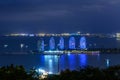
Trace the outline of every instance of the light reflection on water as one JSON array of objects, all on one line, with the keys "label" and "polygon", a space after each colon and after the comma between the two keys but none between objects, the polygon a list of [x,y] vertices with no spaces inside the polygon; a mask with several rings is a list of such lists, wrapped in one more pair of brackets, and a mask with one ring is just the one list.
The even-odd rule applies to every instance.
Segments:
[{"label": "light reflection on water", "polygon": [[[58,57],[55,55],[44,55],[44,62],[40,62],[43,63],[45,63],[44,67],[46,71],[51,72],[57,72]],[[41,66],[43,66],[42,64]],[[40,60],[41,60],[41,59],[40,58]]]},{"label": "light reflection on water", "polygon": [[82,67],[86,66],[87,62],[86,60],[87,58],[86,54],[80,54],[79,57],[79,62],[80,60],[79,64],[81,65],[78,65]]},{"label": "light reflection on water", "polygon": [[[86,54],[82,54],[76,55],[71,54],[69,55],[63,55],[59,56],[55,55],[44,55],[44,58],[41,58],[45,60],[43,60],[39,59],[42,61],[44,61],[45,65],[44,64],[44,69],[47,71],[57,73],[59,71],[67,69],[74,70],[78,69],[81,65],[82,67],[85,66],[86,66],[87,62],[86,58],[87,58]],[[59,60],[59,64],[58,62]]]},{"label": "light reflection on water", "polygon": [[29,69],[33,67],[40,68],[50,72],[57,73],[59,71],[67,69],[74,70],[76,70],[83,66],[89,65],[92,66],[104,68],[110,66],[117,65],[119,64],[120,66],[120,54],[105,54],[95,55],[79,54],[62,55],[59,57],[56,55],[38,55],[40,54],[32,55],[26,55],[22,54],[24,55],[1,55],[0,58],[0,66],[6,66],[11,64],[18,65],[22,65],[27,69]]}]

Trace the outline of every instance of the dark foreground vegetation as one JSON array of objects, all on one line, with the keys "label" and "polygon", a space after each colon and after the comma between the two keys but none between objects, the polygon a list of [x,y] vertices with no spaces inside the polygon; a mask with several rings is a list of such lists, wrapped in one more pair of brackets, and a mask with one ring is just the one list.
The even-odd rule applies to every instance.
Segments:
[{"label": "dark foreground vegetation", "polygon": [[93,67],[88,66],[86,67],[81,69],[77,71],[72,71],[68,70],[64,71],[61,71],[60,75],[49,76],[47,79],[44,80],[120,80],[120,66],[115,66],[104,69],[95,68]]},{"label": "dark foreground vegetation", "polygon": [[[89,66],[82,68],[78,69],[80,70],[75,71],[71,71],[67,69],[68,70],[62,71],[61,72],[59,75],[48,75],[48,77],[44,79],[40,79],[43,80],[120,80],[120,65],[116,66],[114,66],[107,68],[104,69],[96,68]],[[11,66],[1,67],[0,68],[0,80],[40,80],[39,77],[38,73],[35,72],[35,69],[32,69],[29,71],[27,73],[23,66],[17,66],[9,65]]]},{"label": "dark foreground vegetation", "polygon": [[29,74],[28,71],[27,73],[24,67],[22,66],[14,66],[12,63],[10,66],[6,66],[0,67],[0,80],[37,80],[32,76],[34,75],[32,71],[30,70]]}]

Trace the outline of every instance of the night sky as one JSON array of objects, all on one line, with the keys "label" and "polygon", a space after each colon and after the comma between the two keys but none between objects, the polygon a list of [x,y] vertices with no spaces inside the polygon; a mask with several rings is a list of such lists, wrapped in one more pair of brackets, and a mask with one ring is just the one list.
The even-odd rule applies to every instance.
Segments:
[{"label": "night sky", "polygon": [[73,32],[79,31],[83,32],[98,33],[111,33],[120,32],[120,0],[0,0],[0,34],[15,33],[36,33],[40,32],[51,33]]}]

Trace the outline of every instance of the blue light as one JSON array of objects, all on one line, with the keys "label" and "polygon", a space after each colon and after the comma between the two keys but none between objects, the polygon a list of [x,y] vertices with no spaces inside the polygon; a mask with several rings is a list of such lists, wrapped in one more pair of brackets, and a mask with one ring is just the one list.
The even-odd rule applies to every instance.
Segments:
[{"label": "blue light", "polygon": [[45,69],[38,68],[37,70],[36,68],[36,72],[43,75],[46,74],[53,74],[53,72],[47,71],[43,70]]},{"label": "blue light", "polygon": [[40,39],[42,40],[39,40],[37,46],[38,44],[38,50],[39,52],[44,51],[44,40]]},{"label": "blue light", "polygon": [[41,51],[44,51],[44,40],[42,40],[41,45]]},{"label": "blue light", "polygon": [[61,50],[64,49],[64,39],[65,38],[61,37],[59,43],[59,47]]},{"label": "blue light", "polygon": [[39,68],[39,70],[38,68],[39,73],[44,73],[46,71],[44,70]]},{"label": "blue light", "polygon": [[[46,63],[42,63],[45,62],[45,56],[40,55],[39,59],[40,58],[39,66],[40,65],[44,65]],[[44,66],[40,66],[42,67]]]},{"label": "blue light", "polygon": [[63,51],[58,51],[60,50],[54,51],[48,50],[50,51],[44,51],[44,53],[55,54],[53,53],[58,53],[61,54],[59,53],[63,54],[65,52]]},{"label": "blue light", "polygon": [[53,72],[54,67],[53,64],[54,64],[53,61],[53,56],[49,55],[45,55],[45,65],[43,66],[46,66],[46,69],[48,73],[51,72]]},{"label": "blue light", "polygon": [[53,51],[50,50],[47,52],[51,53]]},{"label": "blue light", "polygon": [[52,63],[52,59],[51,60],[50,58],[49,63]]},{"label": "blue light", "polygon": [[53,62],[52,59],[49,59],[49,63],[48,68],[49,66],[49,72],[52,72],[54,68],[53,66]]},{"label": "blue light", "polygon": [[68,56],[69,58],[69,66],[70,70],[75,70],[76,68],[76,60],[75,62],[76,58],[75,60],[75,55],[72,55],[72,54]]},{"label": "blue light", "polygon": [[30,37],[34,37],[36,35],[33,34],[29,34]]},{"label": "blue light", "polygon": [[108,59],[106,59],[106,65],[108,68],[110,64],[110,60]]},{"label": "blue light", "polygon": [[82,67],[86,66],[86,60],[87,62],[86,55],[87,54],[81,54],[79,55],[80,59],[79,58],[80,62],[80,66]]},{"label": "blue light", "polygon": [[48,72],[48,74],[53,74],[53,72]]},{"label": "blue light", "polygon": [[69,42],[69,49],[75,49],[75,38],[74,37],[70,37]]},{"label": "blue light", "polygon": [[86,48],[86,38],[85,37],[81,37],[80,40],[80,48],[83,50],[87,49]]},{"label": "blue light", "polygon": [[49,43],[50,50],[54,50],[55,48],[55,42],[54,37],[51,37]]},{"label": "blue light", "polygon": [[69,51],[67,55],[70,56],[70,52]]}]

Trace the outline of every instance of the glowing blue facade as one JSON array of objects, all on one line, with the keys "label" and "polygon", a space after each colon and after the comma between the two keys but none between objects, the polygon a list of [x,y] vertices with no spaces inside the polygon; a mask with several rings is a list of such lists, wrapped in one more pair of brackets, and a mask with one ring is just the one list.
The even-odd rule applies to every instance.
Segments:
[{"label": "glowing blue facade", "polygon": [[41,51],[44,51],[44,40],[42,40],[41,43]]},{"label": "glowing blue facade", "polygon": [[75,49],[75,38],[74,37],[70,37],[69,42],[69,49]]},{"label": "glowing blue facade", "polygon": [[[43,39],[39,40],[37,46],[38,44],[38,51],[41,52],[39,51],[44,51],[45,49],[46,48],[50,50],[54,50],[58,48],[58,49],[63,50],[68,48],[71,49],[76,49],[76,43],[75,37],[70,37],[68,43],[69,43],[67,48],[66,46],[65,48],[65,44],[64,39],[63,37],[60,37],[59,42],[58,41],[57,45],[55,45],[55,41],[54,37],[51,37],[49,40],[49,45],[45,47],[44,40]],[[86,48],[86,38],[85,37],[81,37],[79,40],[79,44],[77,46],[79,45],[79,46],[81,50],[85,50]]]},{"label": "glowing blue facade", "polygon": [[38,50],[39,52],[44,51],[44,40],[39,40],[38,43]]},{"label": "glowing blue facade", "polygon": [[63,50],[64,48],[64,38],[62,37],[60,37],[59,45],[59,49]]},{"label": "glowing blue facade", "polygon": [[55,48],[55,42],[54,37],[51,37],[49,41],[49,48],[50,50],[54,50]]},{"label": "glowing blue facade", "polygon": [[84,50],[85,48],[86,50],[86,38],[85,37],[81,37],[80,40],[80,49]]}]

